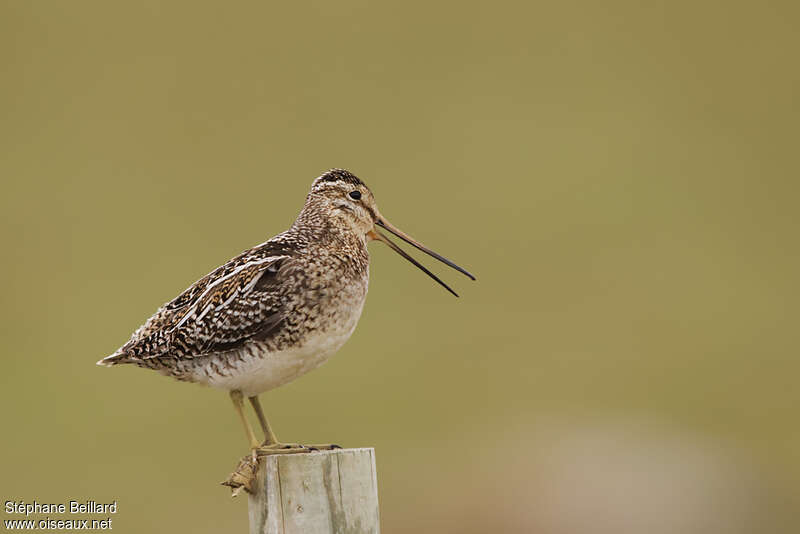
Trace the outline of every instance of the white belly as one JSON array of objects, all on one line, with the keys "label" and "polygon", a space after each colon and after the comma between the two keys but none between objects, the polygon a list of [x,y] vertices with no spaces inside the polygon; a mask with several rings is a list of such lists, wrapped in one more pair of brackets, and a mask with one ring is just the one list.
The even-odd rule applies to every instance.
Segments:
[{"label": "white belly", "polygon": [[334,331],[322,332],[309,336],[301,346],[287,348],[281,351],[267,352],[263,344],[255,343],[240,351],[241,361],[232,360],[233,369],[225,369],[223,376],[207,368],[197,371],[193,377],[194,381],[207,384],[213,387],[228,390],[240,390],[246,396],[253,396],[283,385],[322,365],[348,340],[355,328],[360,314],[360,309],[353,318],[352,323]]}]

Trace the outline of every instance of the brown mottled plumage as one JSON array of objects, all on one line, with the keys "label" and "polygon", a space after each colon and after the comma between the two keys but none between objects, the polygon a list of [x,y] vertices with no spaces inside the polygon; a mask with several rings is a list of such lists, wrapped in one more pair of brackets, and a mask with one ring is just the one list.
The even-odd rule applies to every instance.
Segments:
[{"label": "brown mottled plumage", "polygon": [[[292,380],[326,361],[351,335],[360,316],[366,296],[369,276],[368,240],[377,239],[383,241],[452,291],[377,230],[378,225],[470,276],[466,271],[422,246],[392,226],[380,215],[371,192],[361,180],[346,170],[332,169],[314,181],[303,208],[291,228],[266,242],[240,254],[199,280],[161,308],[137,330],[126,344],[97,364],[108,366],[127,363],[153,369],[181,380],[206,384],[231,391],[240,406],[242,394],[254,399],[258,394]],[[266,420],[262,418],[268,444],[272,436]]]}]

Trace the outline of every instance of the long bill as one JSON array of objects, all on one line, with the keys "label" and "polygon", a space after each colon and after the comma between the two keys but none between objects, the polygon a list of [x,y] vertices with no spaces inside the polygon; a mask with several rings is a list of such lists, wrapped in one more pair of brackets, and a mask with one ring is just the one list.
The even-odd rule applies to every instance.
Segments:
[{"label": "long bill", "polygon": [[[464,274],[473,280],[477,279],[472,274],[446,258],[428,248],[389,223],[381,217],[376,221],[376,225],[387,230],[404,241],[460,272]],[[451,288],[435,275],[409,255],[375,228],[372,233],[374,238],[383,242],[393,250],[424,272],[454,295],[459,296]]]}]

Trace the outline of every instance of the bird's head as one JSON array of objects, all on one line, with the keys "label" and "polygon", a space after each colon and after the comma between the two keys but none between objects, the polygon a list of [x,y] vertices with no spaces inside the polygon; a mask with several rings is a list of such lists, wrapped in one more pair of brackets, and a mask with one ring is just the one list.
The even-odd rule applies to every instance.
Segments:
[{"label": "bird's head", "polygon": [[464,269],[423,245],[388,222],[379,211],[372,192],[358,177],[344,169],[331,169],[313,182],[308,201],[322,207],[326,215],[369,241],[378,240],[384,243],[438,282],[454,295],[458,296],[453,290],[432,273],[386,237],[379,229],[384,229],[420,250],[475,280],[474,276]]},{"label": "bird's head", "polygon": [[338,226],[342,226],[362,236],[366,236],[373,227],[379,215],[374,197],[368,187],[357,177],[348,171],[341,169],[332,169],[319,177],[313,182],[308,200],[320,207],[327,217],[333,219]]}]

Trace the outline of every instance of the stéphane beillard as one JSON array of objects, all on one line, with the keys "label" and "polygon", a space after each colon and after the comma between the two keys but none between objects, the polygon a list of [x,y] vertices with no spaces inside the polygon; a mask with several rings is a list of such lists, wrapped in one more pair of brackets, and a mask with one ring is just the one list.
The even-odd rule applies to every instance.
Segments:
[{"label": "st\u00e9phane beillard", "polygon": [[66,503],[41,503],[35,500],[31,502],[8,500],[4,502],[4,511],[8,514],[23,514],[27,516],[35,514],[62,514],[66,513],[73,514],[116,514],[118,510],[117,500],[110,503],[101,503],[92,500],[82,501],[77,501],[71,500]]},{"label": "st\u00e9phane beillard", "polygon": [[99,503],[92,500],[83,502],[73,501],[69,501],[69,513],[74,514],[108,514],[106,513],[115,514],[117,511],[117,501],[113,501],[112,503]]}]

